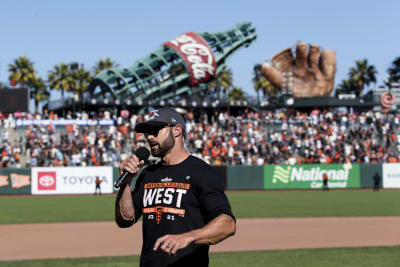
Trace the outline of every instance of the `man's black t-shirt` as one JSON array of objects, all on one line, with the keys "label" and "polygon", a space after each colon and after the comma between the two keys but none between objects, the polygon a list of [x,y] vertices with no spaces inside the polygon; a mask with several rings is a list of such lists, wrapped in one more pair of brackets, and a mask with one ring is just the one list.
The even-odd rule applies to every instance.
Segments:
[{"label": "man's black t-shirt", "polygon": [[183,162],[173,165],[154,164],[144,169],[137,181],[132,195],[134,204],[136,222],[143,214],[143,244],[140,262],[140,267],[187,266],[208,266],[208,245],[191,244],[187,247],[178,251],[176,255],[168,256],[160,248],[156,251],[152,250],[157,239],[167,234],[180,234],[201,228],[214,218],[221,214],[228,214],[234,218],[227,198],[223,190],[223,182],[219,172],[203,161],[193,156],[188,156]]}]

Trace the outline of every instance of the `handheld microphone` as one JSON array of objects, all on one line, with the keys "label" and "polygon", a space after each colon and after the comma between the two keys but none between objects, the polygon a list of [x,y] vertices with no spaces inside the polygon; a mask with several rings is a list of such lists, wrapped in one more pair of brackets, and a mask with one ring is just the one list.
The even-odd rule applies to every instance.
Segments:
[{"label": "handheld microphone", "polygon": [[[150,154],[150,151],[145,147],[140,147],[133,153],[138,157],[139,161],[143,160],[145,161],[149,158]],[[129,172],[125,170],[116,182],[115,181],[114,187],[115,189],[119,189],[121,185],[121,184],[125,183],[126,179],[128,178]]]}]

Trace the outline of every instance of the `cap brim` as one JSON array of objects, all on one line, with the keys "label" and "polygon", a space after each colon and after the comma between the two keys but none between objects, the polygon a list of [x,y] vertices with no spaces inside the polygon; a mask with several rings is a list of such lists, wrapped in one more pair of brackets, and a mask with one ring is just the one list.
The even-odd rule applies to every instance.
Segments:
[{"label": "cap brim", "polygon": [[140,133],[144,133],[148,132],[149,128],[156,127],[158,127],[167,125],[169,124],[165,122],[155,121],[148,121],[150,122],[145,122],[137,124],[135,127],[135,132]]}]

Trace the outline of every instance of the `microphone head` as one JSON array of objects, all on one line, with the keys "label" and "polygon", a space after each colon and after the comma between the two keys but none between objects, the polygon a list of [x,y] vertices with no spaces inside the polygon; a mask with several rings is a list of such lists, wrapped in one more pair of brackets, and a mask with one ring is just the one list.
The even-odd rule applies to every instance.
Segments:
[{"label": "microphone head", "polygon": [[150,154],[150,151],[145,147],[141,147],[137,149],[134,153],[139,159],[139,160],[143,160],[145,161],[149,158]]}]

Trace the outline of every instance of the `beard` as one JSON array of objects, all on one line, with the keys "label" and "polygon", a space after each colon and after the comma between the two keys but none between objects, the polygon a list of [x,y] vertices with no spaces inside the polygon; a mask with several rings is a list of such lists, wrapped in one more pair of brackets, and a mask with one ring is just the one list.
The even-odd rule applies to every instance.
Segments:
[{"label": "beard", "polygon": [[173,136],[172,129],[171,127],[167,137],[162,143],[154,142],[150,142],[152,156],[156,157],[160,157],[162,158],[168,154],[175,144],[175,140]]}]

